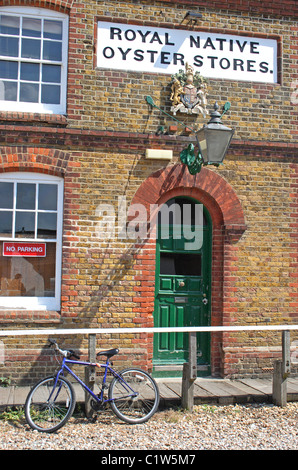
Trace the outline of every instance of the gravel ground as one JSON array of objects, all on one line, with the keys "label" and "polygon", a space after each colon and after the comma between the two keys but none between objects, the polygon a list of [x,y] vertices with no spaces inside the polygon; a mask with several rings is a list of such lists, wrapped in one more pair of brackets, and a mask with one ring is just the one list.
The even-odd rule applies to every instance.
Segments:
[{"label": "gravel ground", "polygon": [[128,425],[120,421],[109,411],[101,413],[94,424],[82,416],[75,416],[61,429],[53,434],[40,433],[30,429],[22,419],[17,422],[0,420],[0,450],[144,450],[148,451],[157,450],[268,450],[298,450],[298,403],[289,403],[284,409],[266,404],[217,406],[205,405],[195,406],[193,413],[170,409],[156,413],[152,419],[146,423],[139,425]]}]

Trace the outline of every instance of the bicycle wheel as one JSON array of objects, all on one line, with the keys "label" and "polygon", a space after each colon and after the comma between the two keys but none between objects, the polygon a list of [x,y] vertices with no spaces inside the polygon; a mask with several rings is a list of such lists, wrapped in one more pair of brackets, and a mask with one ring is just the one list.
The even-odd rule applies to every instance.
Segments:
[{"label": "bicycle wheel", "polygon": [[128,423],[133,424],[143,423],[151,418],[158,408],[159,402],[159,391],[156,383],[152,377],[147,373],[137,368],[129,368],[122,370],[119,374],[120,377],[115,377],[112,381],[109,388],[109,399],[112,400],[110,403],[112,409],[116,416]]},{"label": "bicycle wheel", "polygon": [[76,401],[75,394],[72,384],[68,380],[63,377],[59,377],[55,386],[55,377],[48,377],[38,382],[31,390],[28,395],[25,404],[25,417],[27,422],[31,428],[39,431],[51,433],[62,427],[68,420],[71,417],[74,410]]}]

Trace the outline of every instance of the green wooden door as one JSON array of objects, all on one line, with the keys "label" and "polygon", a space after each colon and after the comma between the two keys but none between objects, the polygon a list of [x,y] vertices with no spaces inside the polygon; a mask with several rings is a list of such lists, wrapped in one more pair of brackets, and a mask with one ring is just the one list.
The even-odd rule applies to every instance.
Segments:
[{"label": "green wooden door", "polygon": [[[211,255],[211,224],[208,215],[201,204],[196,207],[202,211],[202,218],[194,217],[196,202],[185,198],[178,198],[168,201],[167,206],[173,210],[169,214],[169,224],[159,217],[158,234],[156,252],[156,281],[154,323],[155,327],[206,326],[210,324],[210,277]],[[183,364],[188,360],[188,333],[172,332],[154,334],[154,358],[153,363],[155,376],[181,376]],[[198,332],[197,337],[197,353],[198,375],[210,375],[210,334]],[[189,217],[184,217],[185,205],[188,205]],[[182,223],[176,224],[178,218]],[[193,233],[193,241],[190,240]]]}]

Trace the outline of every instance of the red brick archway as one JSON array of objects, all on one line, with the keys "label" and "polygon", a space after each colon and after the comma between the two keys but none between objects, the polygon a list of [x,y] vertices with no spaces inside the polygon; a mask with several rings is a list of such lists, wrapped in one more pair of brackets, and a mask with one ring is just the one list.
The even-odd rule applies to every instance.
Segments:
[{"label": "red brick archway", "polygon": [[[233,298],[235,294],[235,284],[237,276],[235,270],[235,261],[237,257],[237,242],[244,232],[246,228],[243,210],[240,201],[232,187],[218,174],[211,170],[203,168],[199,174],[192,176],[184,165],[176,164],[176,165],[164,168],[154,173],[143,182],[133,198],[131,204],[141,204],[146,207],[148,215],[150,211],[150,205],[161,205],[171,198],[179,196],[186,196],[194,198],[204,205],[211,216],[213,229],[212,246],[212,307],[211,325],[227,325],[233,322],[237,314],[233,307]],[[155,242],[152,238],[147,240],[135,256],[136,260],[135,290],[137,295],[134,299],[136,304],[135,311],[136,315],[135,322],[140,323],[144,326],[153,326],[155,275]],[[227,335],[215,333],[212,335],[211,356],[211,369],[213,375],[225,375],[229,369],[222,354],[223,343],[228,340]],[[149,339],[148,348],[148,360],[149,364],[152,357],[152,345]],[[234,264],[232,269],[230,264],[232,257]]]}]

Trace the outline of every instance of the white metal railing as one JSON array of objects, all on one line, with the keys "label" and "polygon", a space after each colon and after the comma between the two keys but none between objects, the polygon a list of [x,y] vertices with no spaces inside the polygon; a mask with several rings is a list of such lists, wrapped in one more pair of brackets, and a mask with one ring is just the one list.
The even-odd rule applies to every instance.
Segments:
[{"label": "white metal railing", "polygon": [[128,327],[118,328],[106,328],[60,329],[27,329],[23,330],[19,329],[15,330],[0,330],[0,336],[19,336],[42,335],[70,335],[83,334],[81,335],[90,334],[111,334],[144,333],[156,333],[179,332],[184,332],[188,333],[195,332],[228,332],[251,331],[283,331],[298,330],[298,325],[254,325],[252,326],[212,326],[190,327],[150,327],[144,328],[138,327],[132,328]]},{"label": "white metal railing", "polygon": [[[96,334],[128,334],[151,333],[184,332],[189,334],[189,356],[188,363],[183,364],[182,393],[181,401],[183,407],[192,410],[194,402],[194,381],[197,376],[197,357],[196,332],[230,332],[253,331],[282,331],[282,359],[275,361],[274,367],[272,393],[273,401],[276,405],[285,406],[287,402],[287,378],[290,372],[291,363],[290,352],[290,331],[298,330],[298,325],[251,325],[249,326],[218,326],[184,327],[164,327],[106,328],[50,329],[0,330],[0,337],[8,336],[53,335],[88,335],[89,339],[89,362],[95,362],[96,352]],[[90,366],[85,376],[85,380],[89,382],[89,389],[94,381],[94,372]],[[88,414],[90,410],[90,405],[86,396],[85,401],[86,410]]]}]

